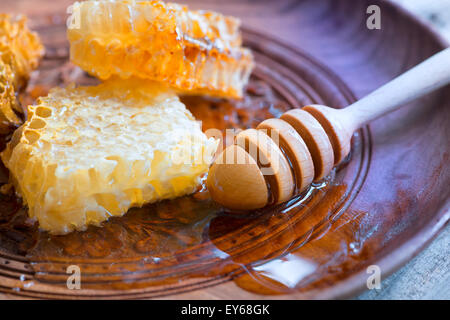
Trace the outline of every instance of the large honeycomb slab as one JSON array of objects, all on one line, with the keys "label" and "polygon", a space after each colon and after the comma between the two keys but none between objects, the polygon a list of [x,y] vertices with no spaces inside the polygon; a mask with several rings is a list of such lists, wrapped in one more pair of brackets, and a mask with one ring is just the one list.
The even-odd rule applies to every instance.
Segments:
[{"label": "large honeycomb slab", "polygon": [[110,80],[95,87],[74,87],[53,89],[47,97],[40,98],[36,105],[28,107],[28,120],[16,131],[1,158],[11,174],[11,180],[17,192],[28,206],[30,217],[38,220],[41,228],[55,234],[64,234],[74,230],[83,230],[90,224],[98,225],[110,217],[123,215],[129,208],[160,200],[173,198],[192,193],[200,185],[202,175],[207,172],[218,143],[213,139],[208,139],[202,131],[200,125],[172,91],[158,84],[130,79],[126,81]]}]

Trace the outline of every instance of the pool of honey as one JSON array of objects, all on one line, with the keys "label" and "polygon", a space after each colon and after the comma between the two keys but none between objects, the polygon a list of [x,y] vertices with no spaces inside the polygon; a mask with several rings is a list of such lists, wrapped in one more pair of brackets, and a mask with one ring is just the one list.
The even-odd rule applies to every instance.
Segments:
[{"label": "pool of honey", "polygon": [[[75,232],[62,236],[53,236],[39,230],[38,225],[27,217],[27,211],[11,189],[4,187],[0,196],[0,263],[10,263],[6,267],[15,274],[7,276],[20,278],[14,292],[38,292],[33,296],[46,297],[41,292],[40,285],[49,285],[58,290],[66,290],[67,266],[78,265],[82,272],[82,289],[109,290],[105,297],[116,297],[111,291],[117,291],[117,297],[160,297],[213,286],[231,280],[240,288],[260,294],[280,294],[308,290],[308,285],[317,283],[342,256],[341,241],[325,242],[323,246],[316,245],[330,229],[339,227],[340,218],[356,190],[352,183],[358,179],[362,149],[361,137],[356,135],[353,150],[358,160],[349,159],[324,180],[314,184],[304,193],[283,204],[245,213],[226,210],[212,201],[204,184],[192,195],[131,209],[122,217],[113,217],[100,227],[90,226],[85,232]],[[252,128],[265,119],[279,116],[294,105],[323,101],[310,100],[316,94],[307,87],[295,90],[295,100],[288,101],[270,83],[270,69],[260,71],[257,67],[242,100],[234,101],[194,96],[182,96],[182,100],[197,119],[202,121],[203,131],[214,128],[219,130]],[[73,82],[83,85],[96,84],[96,80],[68,62],[67,47],[58,45],[57,50],[47,45],[47,54],[38,71],[32,75],[27,90],[19,96],[23,106],[33,103],[37,97],[45,95],[53,86],[64,86]],[[8,180],[8,171],[0,165],[0,182],[5,185]],[[10,136],[3,136],[0,147],[4,147]],[[140,296],[127,293],[143,290]],[[76,296],[75,291],[63,294]],[[331,280],[325,278],[324,287]]]}]

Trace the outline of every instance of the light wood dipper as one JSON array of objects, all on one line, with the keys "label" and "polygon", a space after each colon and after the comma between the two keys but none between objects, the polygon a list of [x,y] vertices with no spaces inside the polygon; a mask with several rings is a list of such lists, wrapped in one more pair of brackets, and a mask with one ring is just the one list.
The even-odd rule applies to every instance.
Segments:
[{"label": "light wood dipper", "polygon": [[285,202],[295,195],[305,190],[313,181],[317,181],[329,174],[334,166],[338,164],[348,155],[351,145],[351,138],[355,130],[380,117],[399,108],[404,104],[450,83],[450,47],[431,57],[358,101],[343,109],[335,109],[322,105],[308,105],[301,109],[292,109],[285,113],[278,119],[268,119],[259,124],[256,129],[248,129],[238,134],[234,145],[227,148],[216,158],[208,173],[207,186],[213,200],[228,208],[238,210],[251,210],[261,208],[267,205]]}]

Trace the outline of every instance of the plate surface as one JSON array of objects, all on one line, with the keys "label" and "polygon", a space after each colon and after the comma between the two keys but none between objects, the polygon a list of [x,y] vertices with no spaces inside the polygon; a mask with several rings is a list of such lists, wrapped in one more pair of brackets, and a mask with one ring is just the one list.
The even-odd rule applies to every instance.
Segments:
[{"label": "plate surface", "polygon": [[[125,217],[107,222],[103,227],[61,237],[52,237],[40,232],[25,219],[27,213],[13,197],[3,197],[0,202],[0,291],[13,295],[42,298],[141,298],[172,297],[195,298],[246,298],[259,297],[324,298],[348,296],[365,286],[367,265],[378,264],[384,277],[419,251],[449,221],[450,95],[447,87],[373,123],[355,134],[350,157],[339,169],[321,183],[316,184],[306,193],[286,204],[241,216],[226,211],[211,202],[205,189],[195,195],[131,210]],[[389,3],[381,2],[382,30],[368,30],[365,25],[367,2],[346,0],[320,1],[283,1],[246,4],[241,1],[229,1],[220,5],[213,2],[195,1],[192,7],[212,9],[242,17],[245,42],[254,51],[257,65],[244,102],[234,102],[188,97],[182,99],[197,118],[203,120],[204,129],[213,128],[225,129],[253,127],[265,118],[277,116],[285,110],[311,103],[319,103],[341,108],[444,47],[444,43],[425,26]],[[30,104],[34,97],[45,94],[49,87],[72,82],[90,84],[96,81],[68,63],[68,48],[65,39],[63,15],[49,13],[62,12],[49,1],[43,0],[40,7],[35,2],[13,1],[6,8],[34,15],[31,24],[39,31],[47,47],[47,54],[22,101]],[[82,290],[67,290],[67,268],[78,264],[82,273]]]}]

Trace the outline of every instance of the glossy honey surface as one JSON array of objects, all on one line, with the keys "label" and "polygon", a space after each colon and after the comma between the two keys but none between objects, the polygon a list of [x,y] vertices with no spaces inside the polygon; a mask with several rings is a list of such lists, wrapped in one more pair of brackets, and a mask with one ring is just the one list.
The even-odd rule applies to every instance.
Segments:
[{"label": "glossy honey surface", "polygon": [[[0,213],[0,292],[30,297],[145,298],[153,297],[242,298],[281,295],[292,298],[344,296],[365,285],[367,278],[366,267],[372,264],[380,265],[383,272],[390,272],[417,252],[448,221],[449,213],[445,206],[449,195],[448,147],[448,95],[442,90],[356,133],[353,138],[351,155],[336,171],[290,202],[245,215],[227,211],[210,201],[208,193],[203,188],[192,196],[131,210],[123,218],[113,219],[102,227],[63,237],[54,237],[37,231],[35,226],[29,224],[24,211],[14,198],[3,197]],[[247,25],[267,31],[263,34],[244,29],[244,44],[252,49],[257,66],[243,100],[238,102],[186,96],[183,101],[197,118],[203,120],[203,128],[253,128],[263,120],[279,115],[290,108],[315,103],[342,108],[354,99],[344,82],[360,97],[443,47],[425,27],[386,3],[379,3],[385,15],[383,30],[374,32],[361,28],[365,3],[345,0],[306,1],[302,2],[278,1],[269,7],[254,3],[252,8],[261,15],[256,16],[241,10],[233,0],[222,6],[213,3],[206,5],[227,14],[242,15]],[[35,23],[46,44],[47,54],[40,68],[40,78],[31,80],[31,86],[22,101],[32,101],[34,96],[45,95],[48,87],[72,82],[91,84],[94,80],[68,64],[68,49],[64,33],[63,18],[42,16]],[[73,291],[66,288],[67,266],[79,265],[83,273],[82,290]],[[319,27],[317,22],[320,17],[327,17]]]}]

